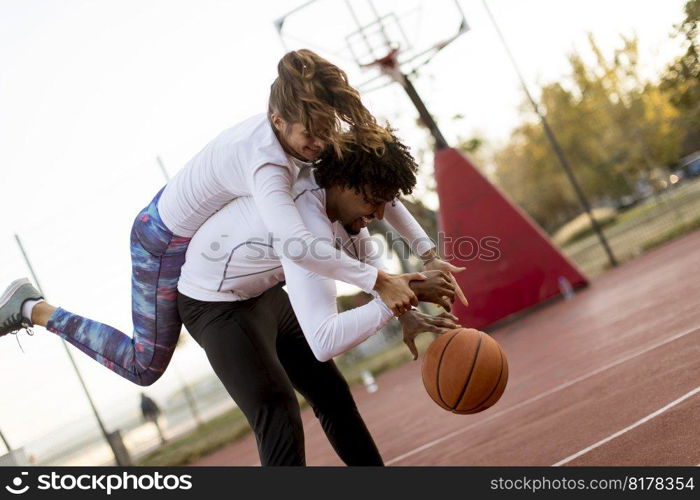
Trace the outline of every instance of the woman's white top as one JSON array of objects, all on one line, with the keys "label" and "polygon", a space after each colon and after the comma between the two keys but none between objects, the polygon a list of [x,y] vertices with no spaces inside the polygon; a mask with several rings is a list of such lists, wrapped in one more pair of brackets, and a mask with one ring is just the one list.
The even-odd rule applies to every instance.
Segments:
[{"label": "woman's white top", "polygon": [[[292,187],[299,172],[299,165],[290,159],[281,146],[266,115],[260,113],[223,132],[196,155],[168,182],[158,203],[158,210],[165,225],[177,236],[192,237],[205,221],[233,199],[250,196],[265,227],[272,236],[271,243],[278,253],[286,242],[297,241],[309,246],[314,245],[315,251],[307,253],[297,264],[309,271],[354,285],[368,292],[372,290],[376,281],[377,269],[371,266],[361,266],[358,262],[323,242],[317,242],[302,220],[292,197]],[[384,218],[407,241],[414,252],[420,255],[435,246],[404,206],[398,201],[395,206],[387,205]],[[236,228],[230,227],[227,232],[235,236]]]}]

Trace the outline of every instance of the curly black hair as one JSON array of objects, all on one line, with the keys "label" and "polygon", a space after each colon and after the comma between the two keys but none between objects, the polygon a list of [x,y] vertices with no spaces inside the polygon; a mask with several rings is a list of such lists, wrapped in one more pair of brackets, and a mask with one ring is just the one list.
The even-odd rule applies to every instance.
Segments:
[{"label": "curly black hair", "polygon": [[418,167],[407,146],[398,140],[391,129],[388,129],[392,140],[385,140],[383,154],[379,156],[372,152],[365,151],[360,147],[356,145],[344,153],[342,159],[337,156],[333,148],[327,146],[315,164],[315,178],[319,186],[326,189],[335,186],[339,186],[353,189],[358,193],[362,193],[373,201],[392,201],[401,194],[410,194],[416,183],[416,174]]}]

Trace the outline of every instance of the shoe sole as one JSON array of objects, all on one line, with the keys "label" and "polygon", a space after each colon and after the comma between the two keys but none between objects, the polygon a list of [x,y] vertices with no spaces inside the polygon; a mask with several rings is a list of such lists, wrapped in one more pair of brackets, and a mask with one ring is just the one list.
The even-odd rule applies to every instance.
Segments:
[{"label": "shoe sole", "polygon": [[0,308],[5,306],[11,298],[23,285],[27,284],[31,284],[27,278],[23,278],[15,280],[11,283],[0,298]]}]

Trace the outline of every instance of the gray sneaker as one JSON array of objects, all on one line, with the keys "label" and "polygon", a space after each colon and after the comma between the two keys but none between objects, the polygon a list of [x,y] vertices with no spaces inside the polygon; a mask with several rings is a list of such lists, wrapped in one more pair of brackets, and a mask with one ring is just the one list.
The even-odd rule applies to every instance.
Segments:
[{"label": "gray sneaker", "polygon": [[14,280],[0,297],[0,337],[10,333],[14,333],[24,328],[28,329],[33,326],[30,318],[22,317],[21,310],[25,301],[43,299],[41,293],[25,278]]}]

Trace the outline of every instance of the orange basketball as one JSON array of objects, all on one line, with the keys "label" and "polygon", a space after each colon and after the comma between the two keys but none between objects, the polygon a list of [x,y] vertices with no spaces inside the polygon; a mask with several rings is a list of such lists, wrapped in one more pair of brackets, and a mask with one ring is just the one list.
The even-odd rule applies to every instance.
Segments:
[{"label": "orange basketball", "polygon": [[506,357],[498,343],[488,334],[472,329],[462,328],[440,335],[427,349],[422,365],[422,377],[425,388],[432,399],[443,408],[457,414],[470,414],[482,411],[492,406],[499,400],[505,389],[508,377],[508,366]]}]

